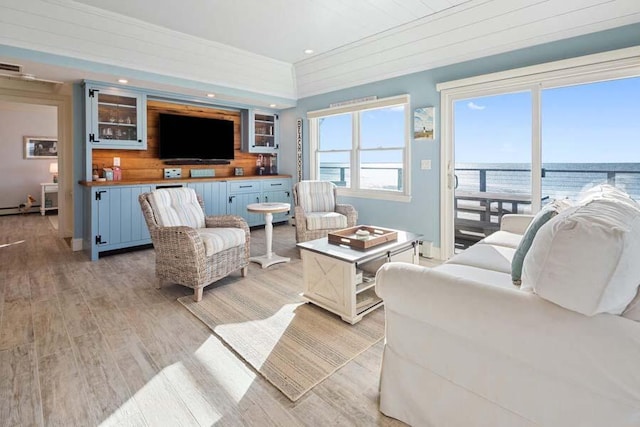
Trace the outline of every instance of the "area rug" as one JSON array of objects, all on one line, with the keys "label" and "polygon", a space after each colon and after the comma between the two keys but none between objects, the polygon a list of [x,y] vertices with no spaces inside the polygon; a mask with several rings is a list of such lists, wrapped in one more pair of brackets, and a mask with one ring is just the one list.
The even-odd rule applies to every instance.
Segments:
[{"label": "area rug", "polygon": [[303,298],[299,295],[302,291],[301,262],[297,259],[288,264],[279,264],[264,270],[253,269],[247,278],[228,281],[205,288],[203,300],[196,304],[190,296],[180,297],[179,301],[223,340],[240,356],[292,401],[296,400],[358,355],[383,338],[384,332],[384,310],[377,309],[354,326],[344,322],[337,316],[311,304],[305,304]]}]

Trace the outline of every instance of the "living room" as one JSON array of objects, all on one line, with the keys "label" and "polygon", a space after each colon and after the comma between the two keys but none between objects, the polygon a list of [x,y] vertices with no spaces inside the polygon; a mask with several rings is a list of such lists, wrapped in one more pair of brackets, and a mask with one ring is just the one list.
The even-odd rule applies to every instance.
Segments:
[{"label": "living room", "polygon": [[[141,20],[133,9],[104,10],[88,2],[29,1],[4,4],[0,8],[7,20],[0,38],[0,62],[24,64],[24,71],[43,79],[64,80],[64,85],[41,83],[37,91],[28,79],[0,79],[0,101],[7,102],[49,103],[59,107],[59,185],[63,191],[59,233],[55,237],[70,239],[74,252],[67,258],[52,237],[43,239],[51,254],[31,244],[28,248],[48,262],[65,259],[65,268],[47,267],[47,272],[69,293],[54,308],[43,295],[34,298],[37,289],[57,293],[32,277],[29,307],[36,307],[64,326],[71,344],[47,355],[65,355],[58,363],[78,363],[80,353],[87,365],[100,345],[109,347],[110,360],[102,362],[119,372],[127,362],[150,353],[154,321],[170,332],[158,340],[168,347],[155,349],[153,364],[131,374],[136,379],[123,386],[123,373],[114,378],[120,396],[111,401],[112,420],[91,404],[80,412],[89,419],[114,424],[121,414],[140,416],[140,424],[154,424],[149,414],[156,411],[174,420],[197,420],[196,424],[221,423],[228,408],[230,423],[261,424],[270,408],[276,411],[272,424],[357,424],[394,423],[378,412],[376,391],[383,343],[377,342],[344,368],[294,404],[239,358],[203,324],[198,324],[175,300],[189,293],[179,287],[167,287],[157,292],[142,281],[153,282],[153,259],[145,251],[102,258],[76,270],[66,263],[84,260],[91,215],[81,181],[91,181],[91,157],[86,151],[84,80],[118,88],[139,90],[157,102],[168,99],[196,107],[241,111],[254,109],[277,113],[279,122],[278,172],[293,179],[319,179],[314,120],[348,113],[358,106],[381,108],[393,98],[393,107],[403,104],[406,131],[412,135],[414,110],[435,107],[434,138],[415,139],[409,135],[401,157],[402,175],[394,189],[376,192],[366,188],[338,188],[339,200],[358,209],[358,222],[422,234],[422,255],[445,260],[454,253],[453,214],[445,209],[446,200],[454,200],[447,187],[446,129],[440,119],[446,114],[442,94],[449,82],[540,66],[574,67],[617,60],[637,61],[640,30],[637,6],[632,2],[616,2],[614,7],[600,2],[578,2],[568,11],[542,12],[548,5],[532,11],[550,21],[538,27],[500,21],[501,29],[476,35],[477,40],[458,41],[467,50],[447,52],[447,41],[437,40],[439,49],[420,48],[420,58],[404,62],[383,48],[385,36],[400,37],[399,16],[394,16],[394,27],[367,41],[381,52],[357,55],[357,44],[324,51],[317,47],[317,55],[296,52],[296,60],[289,62],[224,46]],[[184,363],[197,363],[196,355],[208,351],[221,357],[238,384],[220,384],[234,380],[218,370],[206,386],[226,391],[198,403],[199,386],[176,386],[191,373],[178,367],[180,359],[171,357],[184,351],[191,353]],[[94,293],[91,310],[101,310],[113,341],[83,341],[57,313],[61,306],[71,311],[83,291]],[[74,53],[73,42],[61,35],[89,16],[117,19],[118,36],[101,28],[102,35]],[[480,2],[443,2],[451,5],[430,17],[425,11],[416,24],[453,23],[468,16]],[[35,264],[4,255],[2,275],[7,278],[0,313],[6,313],[25,277],[7,268],[12,261],[28,269]],[[43,225],[33,224],[36,215],[0,218],[8,244],[22,240],[19,232],[28,224],[39,237],[47,233]],[[292,227],[281,226],[274,231],[274,251],[298,257]],[[264,251],[264,229],[251,228],[251,255]],[[209,48],[240,64],[245,68],[222,67],[212,56],[198,55]],[[171,348],[171,342],[181,334],[171,323],[195,330],[192,340]],[[57,47],[36,28],[50,28],[53,17],[62,22],[52,32],[62,39]],[[87,370],[64,378],[82,389],[90,388]],[[182,403],[152,404],[154,392],[168,400],[168,390],[178,391]],[[123,47],[128,44],[148,44],[149,56],[132,59],[133,52]],[[133,339],[117,328],[116,316],[128,326],[139,321]],[[534,2],[523,2],[519,9],[512,5],[508,12],[522,19]],[[179,58],[160,53],[165,40],[172,53],[191,45]],[[529,193],[533,213],[540,208],[538,193]],[[115,349],[122,350],[122,366],[114,368]],[[620,78],[638,76],[636,63]],[[80,273],[86,273],[95,284],[81,284]],[[112,293],[101,295],[100,286],[117,286]],[[215,169],[221,177],[234,174],[231,169]],[[367,393],[362,400],[348,394],[358,395],[358,385]],[[73,405],[65,400],[67,414],[72,420]],[[72,32],[74,42],[83,37],[77,28]],[[0,188],[9,188],[12,180],[7,176]],[[38,414],[35,424],[51,423]],[[591,17],[577,24],[579,12]],[[160,37],[156,43],[150,43],[152,30]],[[251,268],[249,277],[261,274],[261,270]],[[140,296],[135,305],[127,293]],[[172,314],[165,319],[159,314],[165,309]],[[188,63],[194,71],[178,71]],[[135,32],[150,31],[142,40]],[[255,177],[245,164],[246,178]],[[274,274],[291,266],[271,268]],[[211,368],[192,367],[201,374]],[[12,162],[0,158],[3,169]],[[83,331],[101,330],[97,324]],[[43,399],[34,413],[42,413]],[[128,83],[117,83],[118,78],[128,78]],[[6,203],[18,205],[22,198]]]}]

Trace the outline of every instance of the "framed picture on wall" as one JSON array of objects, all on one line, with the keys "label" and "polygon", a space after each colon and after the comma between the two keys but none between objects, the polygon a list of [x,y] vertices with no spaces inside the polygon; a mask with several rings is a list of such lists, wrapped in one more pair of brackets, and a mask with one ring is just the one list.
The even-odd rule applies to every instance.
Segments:
[{"label": "framed picture on wall", "polygon": [[421,108],[416,108],[414,112],[414,140],[422,139],[433,140],[435,137],[434,131],[435,109],[434,107],[425,107]]},{"label": "framed picture on wall", "polygon": [[32,137],[24,136],[24,155],[25,159],[56,159],[58,154],[57,149],[57,138],[53,137]]}]

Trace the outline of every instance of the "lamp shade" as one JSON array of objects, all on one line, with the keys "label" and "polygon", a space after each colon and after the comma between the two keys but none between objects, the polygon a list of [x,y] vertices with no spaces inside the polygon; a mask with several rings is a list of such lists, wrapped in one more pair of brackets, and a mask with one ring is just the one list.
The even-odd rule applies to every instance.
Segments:
[{"label": "lamp shade", "polygon": [[58,164],[56,161],[55,163],[51,163],[49,167],[49,172],[53,174],[57,174],[58,172]]}]

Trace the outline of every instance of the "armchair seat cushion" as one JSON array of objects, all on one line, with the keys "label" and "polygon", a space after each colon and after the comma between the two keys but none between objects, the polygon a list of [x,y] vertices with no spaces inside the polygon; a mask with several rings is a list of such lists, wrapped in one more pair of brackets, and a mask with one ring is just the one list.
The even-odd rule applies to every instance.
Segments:
[{"label": "armchair seat cushion", "polygon": [[306,225],[308,230],[338,229],[348,228],[347,218],[346,216],[336,212],[310,212],[306,214]]},{"label": "armchair seat cushion", "polygon": [[244,246],[246,238],[245,233],[241,228],[200,228],[196,230],[202,240],[205,247],[205,255],[210,256],[228,249],[238,246]]}]

